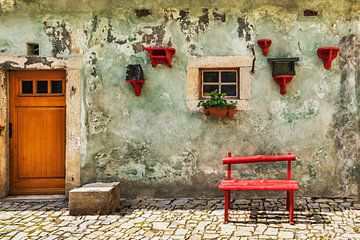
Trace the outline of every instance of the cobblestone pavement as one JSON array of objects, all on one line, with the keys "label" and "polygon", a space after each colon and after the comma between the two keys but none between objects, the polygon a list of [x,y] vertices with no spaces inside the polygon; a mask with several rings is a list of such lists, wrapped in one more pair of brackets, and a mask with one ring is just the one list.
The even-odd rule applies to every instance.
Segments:
[{"label": "cobblestone pavement", "polygon": [[0,201],[0,239],[131,239],[360,239],[360,199],[340,198],[307,198],[297,199],[297,205],[295,211],[295,225],[288,225],[288,216],[284,209],[286,199],[258,199],[252,200],[240,199],[232,202],[233,209],[230,213],[231,224],[223,224],[223,199],[204,199],[145,199],[123,200],[117,211],[113,215],[99,216],[69,216],[67,202],[62,201],[52,202],[16,202]]}]

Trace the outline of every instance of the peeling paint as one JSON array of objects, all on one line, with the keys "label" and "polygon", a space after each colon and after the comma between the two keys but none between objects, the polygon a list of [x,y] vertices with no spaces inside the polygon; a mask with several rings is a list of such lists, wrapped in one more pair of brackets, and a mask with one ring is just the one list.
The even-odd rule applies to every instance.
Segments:
[{"label": "peeling paint", "polygon": [[222,22],[226,22],[226,13],[218,11],[216,8],[212,13],[214,20],[217,20]]},{"label": "peeling paint", "polygon": [[10,61],[6,61],[1,63],[0,64],[0,68],[3,69],[10,70],[17,69],[20,67],[14,65],[18,65],[18,63],[16,62]]},{"label": "peeling paint", "polygon": [[318,101],[314,100],[308,100],[304,101],[303,105],[295,110],[290,110],[289,102],[285,100],[278,100],[272,103],[273,107],[272,106],[273,115],[278,118],[290,124],[294,124],[296,122],[300,120],[304,120],[312,118],[316,116],[319,112],[319,110],[320,106]]},{"label": "peeling paint", "polygon": [[98,134],[106,131],[108,123],[110,122],[113,117],[105,115],[103,112],[93,109],[88,112],[89,124],[89,133],[92,134]]},{"label": "peeling paint", "polygon": [[71,43],[70,38],[70,30],[64,21],[50,20],[46,20],[48,21],[44,21],[44,27],[45,31],[53,45],[53,51],[52,49],[53,56],[59,56],[66,55],[70,54],[70,47]]},{"label": "peeling paint", "polygon": [[40,57],[28,56],[26,57],[27,61],[24,64],[25,68],[30,65],[40,63],[47,66],[51,67],[51,66],[53,62],[54,61],[50,61],[45,57]]},{"label": "peeling paint", "polygon": [[240,38],[245,38],[247,42],[251,40],[251,32],[253,28],[254,30],[254,26],[248,23],[244,18],[240,17],[237,18],[238,25],[238,29],[237,30],[239,39]]},{"label": "peeling paint", "polygon": [[[40,43],[42,57],[27,57],[26,61],[18,63],[9,58],[1,61],[0,68],[10,70],[23,68],[34,69],[39,65],[54,68],[53,59],[67,59],[81,53],[84,66],[81,72],[81,86],[68,85],[70,97],[82,94],[84,142],[82,146],[81,172],[82,184],[94,181],[121,181],[124,185],[124,197],[146,194],[151,196],[200,195],[220,195],[216,185],[225,175],[220,159],[230,151],[235,155],[274,154],[295,153],[299,158],[293,166],[294,178],[300,181],[300,195],[354,195],[360,193],[358,171],[359,167],[360,88],[358,11],[360,7],[352,1],[345,0],[335,6],[325,1],[305,1],[299,4],[288,1],[264,1],[260,3],[242,0],[224,4],[220,3],[171,1],[165,4],[143,2],[115,1],[111,7],[103,1],[81,2],[74,4],[69,0],[65,0],[60,4],[48,1],[35,3],[11,0],[0,0],[0,8],[2,23],[0,27],[0,54],[9,56],[26,55],[26,42]],[[254,55],[251,78],[252,92],[250,110],[238,112],[234,119],[221,120],[205,118],[200,112],[191,112],[187,105],[186,86],[187,66],[189,59],[205,56],[243,56]],[[296,67],[297,74],[288,86],[286,97],[278,94],[278,86],[272,79],[270,69],[255,40],[269,36],[273,41],[269,54],[275,57],[299,56],[301,60]],[[233,171],[241,178],[281,176],[286,173],[285,165],[263,165],[245,166]],[[161,65],[152,68],[144,47],[172,46],[176,49],[173,68]],[[142,64],[146,80],[140,97],[135,96],[132,88],[125,81],[127,64]],[[332,71],[325,71],[316,54],[316,48],[327,45],[340,46],[340,56],[334,60]],[[303,17],[305,9],[318,12],[318,16]]]}]

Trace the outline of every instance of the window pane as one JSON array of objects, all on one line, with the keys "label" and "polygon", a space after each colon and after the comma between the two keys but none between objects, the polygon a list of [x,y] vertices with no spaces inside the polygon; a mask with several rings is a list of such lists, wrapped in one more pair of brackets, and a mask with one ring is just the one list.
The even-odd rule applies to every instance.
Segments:
[{"label": "window pane", "polygon": [[221,81],[224,82],[234,82],[235,84],[236,80],[236,72],[234,71],[224,71],[222,72],[221,73]]},{"label": "window pane", "polygon": [[22,81],[22,94],[32,94],[33,92],[33,81]]},{"label": "window pane", "polygon": [[218,90],[219,90],[219,86],[217,85],[203,85],[203,96],[210,96],[210,92],[211,92],[217,89]]},{"label": "window pane", "polygon": [[51,81],[51,93],[62,93],[62,81]]},{"label": "window pane", "polygon": [[236,96],[236,85],[222,85],[221,87],[221,91],[222,93],[226,93],[226,96]]},{"label": "window pane", "polygon": [[203,81],[204,83],[215,82],[219,82],[219,72],[211,71],[213,72],[209,71],[204,71],[203,74]]},{"label": "window pane", "polygon": [[45,94],[43,93],[48,93],[48,82],[46,81],[38,81],[36,82],[37,84],[37,88],[36,93]]}]

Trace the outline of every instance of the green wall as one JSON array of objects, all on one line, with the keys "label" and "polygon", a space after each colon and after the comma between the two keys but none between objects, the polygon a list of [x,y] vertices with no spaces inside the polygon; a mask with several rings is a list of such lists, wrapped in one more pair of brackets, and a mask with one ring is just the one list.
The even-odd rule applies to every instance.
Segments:
[{"label": "green wall", "polygon": [[[145,196],[161,197],[222,195],[216,188],[226,172],[220,161],[230,150],[235,155],[274,154],[285,154],[291,152],[299,156],[293,168],[294,178],[299,180],[302,196],[345,196],[358,195],[360,191],[359,129],[360,123],[360,72],[359,68],[360,42],[360,3],[356,1],[327,1],[323,0],[303,1],[224,1],[144,1],[40,1],[0,0],[0,55],[26,55],[26,42],[40,43],[40,56],[66,57],[82,54],[84,65],[82,72],[83,113],[81,175],[82,183],[98,181],[121,181],[124,197]],[[239,112],[234,119],[213,119],[188,109],[186,91],[186,72],[188,59],[203,56],[253,55],[252,49],[256,50],[255,72],[252,76],[252,91],[251,110]],[[270,67],[255,41],[260,38],[271,38],[273,43],[268,57],[299,57],[300,61],[296,65],[296,75],[287,88],[287,95],[279,95],[279,87],[272,80]],[[237,178],[286,177],[286,164],[248,164],[237,168],[233,171]],[[175,47],[177,52],[173,60],[173,69],[163,65],[153,68],[142,46],[159,46],[163,45]],[[141,96],[136,98],[131,87],[124,81],[128,64],[142,64],[146,80]],[[317,47],[332,45],[340,47],[341,52],[330,71],[326,71],[316,54]],[[303,16],[306,9],[318,11],[318,16]],[[147,9],[150,11],[135,11],[140,9]]]}]

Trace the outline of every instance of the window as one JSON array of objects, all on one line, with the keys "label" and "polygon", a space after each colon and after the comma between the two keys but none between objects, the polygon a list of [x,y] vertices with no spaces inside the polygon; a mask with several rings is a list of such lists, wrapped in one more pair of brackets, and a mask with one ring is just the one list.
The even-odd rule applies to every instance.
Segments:
[{"label": "window", "polygon": [[201,108],[197,107],[197,105],[201,99],[209,98],[209,93],[216,89],[227,94],[227,98],[237,102],[237,110],[247,110],[251,109],[250,105],[251,95],[251,71],[254,57],[250,55],[244,56],[214,56],[198,57],[188,60],[186,90],[188,107],[190,111],[201,111]]},{"label": "window", "polygon": [[22,89],[21,92],[23,94],[33,94],[33,81],[31,80],[24,80],[23,82],[22,80],[21,89]]},{"label": "window", "polygon": [[20,88],[19,91],[19,95],[26,96],[35,96],[39,95],[44,96],[56,96],[63,95],[64,93],[64,84],[65,84],[63,80],[21,80]]},{"label": "window", "polygon": [[39,44],[37,43],[27,43],[27,55],[34,56],[39,56]]},{"label": "window", "polygon": [[226,93],[226,98],[237,99],[239,98],[239,73],[238,69],[201,69],[201,98],[209,98],[212,91],[217,90],[222,93]]},{"label": "window", "polygon": [[48,92],[48,82],[46,81],[36,81],[37,90],[36,93],[39,94],[47,94]]}]

